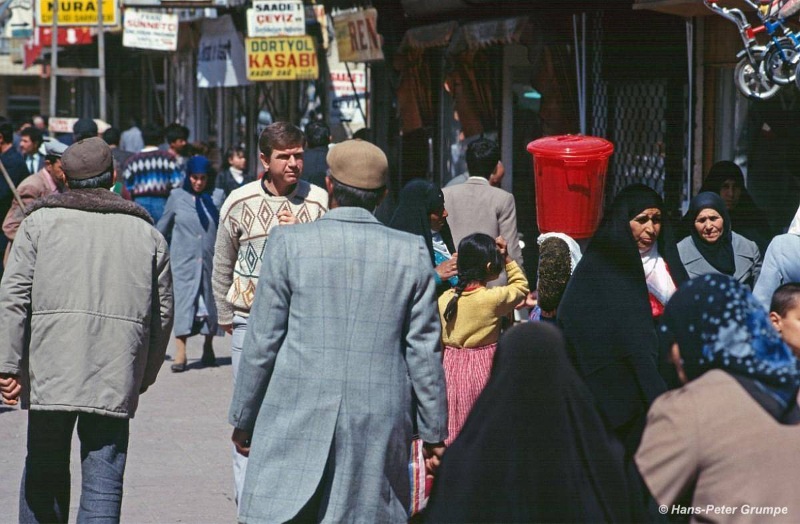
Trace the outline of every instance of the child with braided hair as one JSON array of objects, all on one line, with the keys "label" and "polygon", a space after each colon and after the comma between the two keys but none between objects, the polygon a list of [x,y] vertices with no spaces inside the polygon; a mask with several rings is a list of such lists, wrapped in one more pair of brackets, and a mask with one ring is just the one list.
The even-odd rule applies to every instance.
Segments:
[{"label": "child with braided hair", "polygon": [[[503,318],[512,312],[528,293],[528,282],[522,269],[508,256],[506,240],[501,237],[494,239],[484,233],[475,233],[464,238],[458,246],[458,283],[456,287],[445,292],[438,300],[442,326],[442,339],[444,347],[444,366],[448,405],[448,438],[444,444],[449,445],[458,435],[473,405],[488,381]],[[487,288],[486,283],[498,278],[504,268],[508,279],[507,285]]]}]

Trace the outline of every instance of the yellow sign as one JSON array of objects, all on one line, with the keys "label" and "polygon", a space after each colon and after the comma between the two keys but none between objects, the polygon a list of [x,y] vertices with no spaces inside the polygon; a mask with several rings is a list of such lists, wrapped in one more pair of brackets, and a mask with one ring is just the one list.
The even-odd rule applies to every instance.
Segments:
[{"label": "yellow sign", "polygon": [[[37,5],[37,26],[52,26],[54,3],[58,1],[58,26],[83,26],[98,25],[98,0],[38,0]],[[118,26],[118,4],[117,0],[103,0],[103,26]]]},{"label": "yellow sign", "polygon": [[319,75],[317,56],[313,38],[309,36],[291,37],[247,38],[245,43],[247,64],[247,79],[253,81],[308,80],[316,80]]}]

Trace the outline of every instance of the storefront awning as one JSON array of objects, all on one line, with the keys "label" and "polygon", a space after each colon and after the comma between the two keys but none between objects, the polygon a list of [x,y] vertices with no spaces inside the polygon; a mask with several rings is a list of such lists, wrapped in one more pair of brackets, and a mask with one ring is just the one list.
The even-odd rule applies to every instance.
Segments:
[{"label": "storefront awning", "polygon": [[450,42],[452,36],[458,26],[456,21],[442,23],[417,27],[407,30],[399,47],[399,51],[402,52],[409,50],[425,50],[431,48],[447,46]]},{"label": "storefront awning", "polygon": [[451,55],[455,55],[468,51],[480,49],[495,45],[504,45],[520,43],[526,31],[529,27],[528,17],[517,17],[492,20],[483,22],[466,24],[458,28],[453,36],[447,52]]},{"label": "storefront awning", "polygon": [[[705,6],[702,0],[634,0],[633,10],[650,10],[684,17],[705,16],[715,14]],[[754,10],[743,0],[724,0],[719,4],[730,8],[738,8],[746,12]]]}]

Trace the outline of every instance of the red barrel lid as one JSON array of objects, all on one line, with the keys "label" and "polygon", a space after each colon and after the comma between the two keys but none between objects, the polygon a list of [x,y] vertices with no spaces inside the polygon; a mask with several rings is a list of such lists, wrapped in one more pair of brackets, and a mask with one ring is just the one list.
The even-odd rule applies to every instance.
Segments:
[{"label": "red barrel lid", "polygon": [[527,151],[535,156],[554,158],[607,158],[613,153],[614,147],[611,142],[599,137],[580,135],[560,135],[540,138],[528,144]]}]

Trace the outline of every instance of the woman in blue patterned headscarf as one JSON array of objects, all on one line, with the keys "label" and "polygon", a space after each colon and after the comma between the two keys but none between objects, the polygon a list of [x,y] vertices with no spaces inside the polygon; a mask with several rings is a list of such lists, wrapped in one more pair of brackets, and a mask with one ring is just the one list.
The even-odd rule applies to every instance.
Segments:
[{"label": "woman in blue patterned headscarf", "polygon": [[767,314],[745,286],[723,275],[707,275],[690,281],[672,297],[665,312],[662,330],[672,334],[681,357],[678,363],[684,374],[686,381],[696,379],[710,369],[721,369],[739,379],[756,384],[758,389],[768,394],[785,407],[796,397],[800,383],[800,376],[794,356],[770,323]]},{"label": "woman in blue patterned headscarf", "polygon": [[684,501],[694,508],[724,505],[732,507],[780,507],[784,515],[800,514],[800,484],[796,481],[800,467],[800,411],[797,400],[800,377],[795,357],[770,324],[767,314],[744,285],[725,275],[706,275],[685,283],[670,299],[663,318],[664,334],[672,340],[671,357],[684,387],[661,395],[653,404],[648,414],[648,421],[635,460],[643,479],[659,504],[671,509],[676,501]]},{"label": "woman in blue patterned headscarf", "polygon": [[173,332],[176,338],[174,361],[171,366],[172,372],[184,372],[187,368],[186,344],[187,338],[198,334],[205,335],[201,364],[209,366],[217,365],[213,345],[213,337],[224,335],[218,325],[216,307],[212,292],[211,280],[214,249],[220,209],[225,193],[220,189],[215,189],[208,183],[212,168],[210,162],[206,157],[198,155],[190,158],[186,164],[187,175],[183,187],[172,190],[165,206],[164,212],[156,226],[169,242],[175,303]]}]

